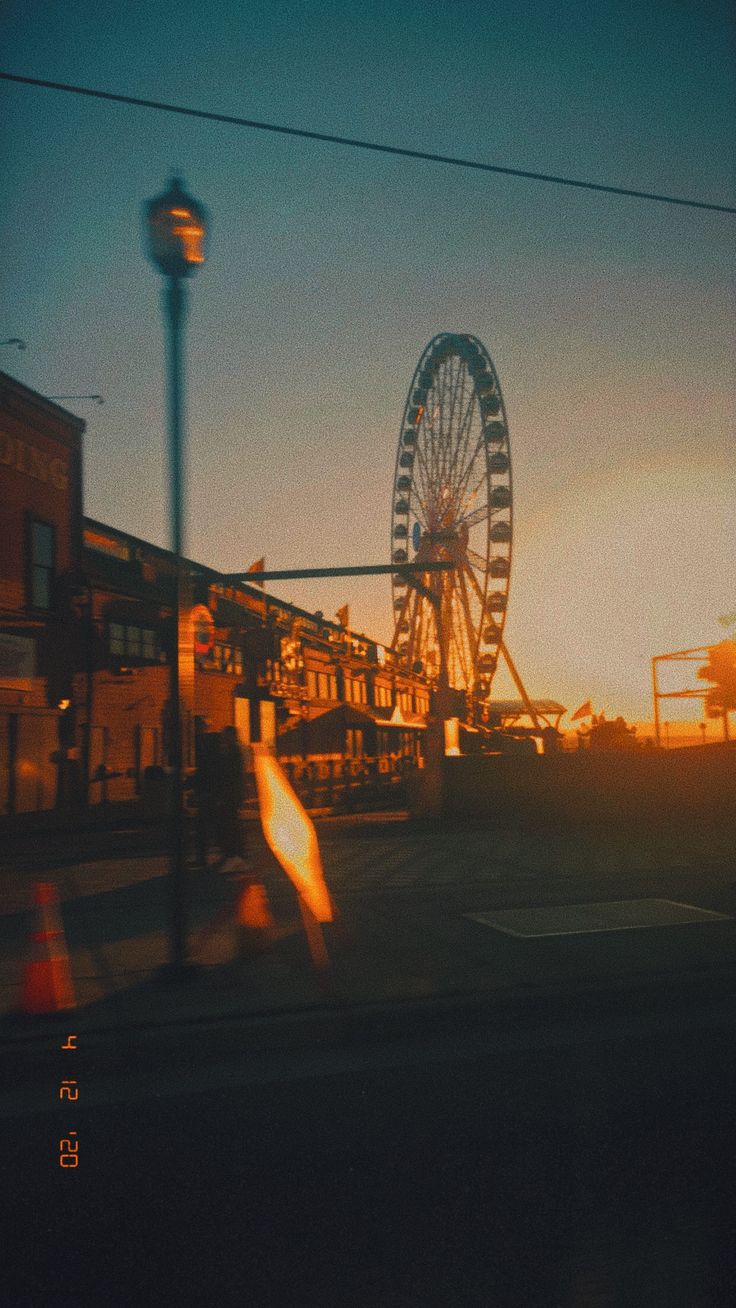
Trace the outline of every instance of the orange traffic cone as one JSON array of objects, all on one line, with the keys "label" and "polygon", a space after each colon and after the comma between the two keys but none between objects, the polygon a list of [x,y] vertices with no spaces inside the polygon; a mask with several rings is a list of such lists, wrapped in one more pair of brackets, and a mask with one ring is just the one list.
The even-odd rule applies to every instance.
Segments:
[{"label": "orange traffic cone", "polygon": [[239,942],[238,953],[241,958],[249,957],[253,952],[261,952],[270,942],[276,924],[271,911],[265,886],[257,882],[248,882],[244,887],[238,903],[237,916]]},{"label": "orange traffic cone", "polygon": [[70,970],[68,954],[58,902],[58,891],[53,883],[35,883],[33,898],[38,911],[38,928],[30,933],[29,956],[23,968],[20,1003],[21,1012],[28,1014],[48,1014],[75,1007],[76,1003]]}]

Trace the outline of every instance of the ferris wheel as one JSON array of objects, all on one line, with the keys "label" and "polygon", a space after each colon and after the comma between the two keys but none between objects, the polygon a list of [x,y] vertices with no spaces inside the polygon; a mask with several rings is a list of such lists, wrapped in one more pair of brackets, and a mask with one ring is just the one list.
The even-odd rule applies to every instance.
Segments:
[{"label": "ferris wheel", "polygon": [[393,648],[406,668],[472,694],[474,700],[487,701],[502,645],[511,569],[512,533],[512,484],[508,426],[501,390],[492,361],[481,342],[471,335],[440,333],[427,344],[413,376],[401,425],[393,486],[391,536],[392,561],[396,564],[451,561],[453,570],[412,573],[426,591],[423,595],[398,571],[392,578],[394,625]]}]

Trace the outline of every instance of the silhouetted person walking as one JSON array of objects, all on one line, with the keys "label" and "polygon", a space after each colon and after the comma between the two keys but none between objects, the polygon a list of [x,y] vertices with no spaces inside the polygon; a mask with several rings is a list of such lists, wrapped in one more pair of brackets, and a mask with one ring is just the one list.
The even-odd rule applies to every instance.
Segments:
[{"label": "silhouetted person walking", "polygon": [[228,870],[226,866],[231,860],[242,860],[244,851],[239,811],[244,797],[244,759],[234,726],[227,726],[220,734],[217,770],[217,838],[223,860],[222,871]]},{"label": "silhouetted person walking", "polygon": [[196,757],[196,770],[194,778],[194,791],[196,806],[196,849],[198,862],[206,868],[209,848],[216,838],[219,777],[219,763],[220,741],[218,734],[206,730],[202,719],[198,719],[195,743]]}]

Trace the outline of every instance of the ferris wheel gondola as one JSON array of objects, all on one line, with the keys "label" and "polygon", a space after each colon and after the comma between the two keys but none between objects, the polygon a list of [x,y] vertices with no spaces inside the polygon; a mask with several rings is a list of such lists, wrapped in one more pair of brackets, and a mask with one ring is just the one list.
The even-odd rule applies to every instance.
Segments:
[{"label": "ferris wheel gondola", "polygon": [[415,369],[401,424],[393,487],[391,527],[392,561],[397,564],[447,561],[454,565],[451,571],[414,574],[435,602],[410,585],[405,575],[397,571],[392,578],[394,625],[393,647],[405,667],[438,683],[444,676],[449,686],[469,692],[476,701],[488,700],[502,645],[511,572],[512,532],[512,479],[507,417],[497,374],[485,347],[474,336],[442,333],[430,340]]}]

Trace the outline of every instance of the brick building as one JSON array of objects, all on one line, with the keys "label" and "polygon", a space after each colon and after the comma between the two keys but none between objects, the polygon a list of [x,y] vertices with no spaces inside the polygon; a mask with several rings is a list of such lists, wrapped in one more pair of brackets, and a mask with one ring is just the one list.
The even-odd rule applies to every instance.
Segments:
[{"label": "brick building", "polygon": [[[148,769],[167,767],[170,668],[175,639],[173,558],[167,551],[82,515],[82,421],[0,372],[0,817],[50,808],[133,800],[142,795]],[[426,681],[403,670],[391,651],[322,617],[272,597],[257,585],[230,582],[202,564],[188,562],[188,598],[182,610],[188,659],[180,655],[185,765],[193,768],[197,718],[215,732],[233,723],[242,743],[267,740],[298,779],[316,766],[356,776],[370,766],[379,771],[418,763],[430,701]]]},{"label": "brick building", "polygon": [[83,421],[0,372],[0,813],[32,811],[52,807],[67,778],[62,776],[60,749],[74,752],[77,729],[71,701],[73,676],[81,654],[75,643],[76,625],[70,621],[81,577]]},{"label": "brick building", "polygon": [[[211,732],[233,724],[243,745],[259,740],[268,742],[299,777],[305,766],[349,760],[354,763],[391,758],[419,762],[430,692],[423,680],[402,671],[392,653],[364,636],[346,632],[340,625],[271,596],[257,585],[234,584],[199,563],[187,562],[194,629],[187,638],[195,650],[190,685],[185,671],[182,686],[185,766],[193,767],[197,718]],[[83,570],[88,588],[87,672],[78,674],[77,696],[88,703],[89,755],[90,801],[130,799],[141,793],[146,767],[167,765],[167,719],[173,640],[173,567],[170,553],[110,527],[85,518],[83,529]]]}]

